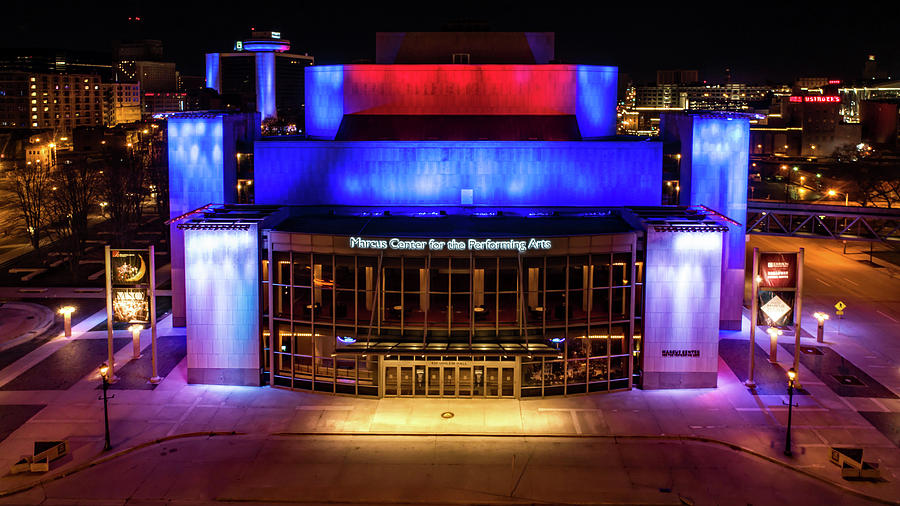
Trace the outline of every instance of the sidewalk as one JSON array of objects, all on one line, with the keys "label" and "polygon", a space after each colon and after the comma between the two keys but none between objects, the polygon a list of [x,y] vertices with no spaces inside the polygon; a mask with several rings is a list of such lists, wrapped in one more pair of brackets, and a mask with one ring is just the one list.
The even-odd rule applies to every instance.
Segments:
[{"label": "sidewalk", "polygon": [[[769,469],[767,462],[765,474],[785,473],[798,479],[806,473],[860,493],[890,501],[900,498],[900,450],[858,411],[870,399],[847,400],[815,380],[815,375],[801,364],[800,377],[809,393],[793,411],[794,458],[783,456],[787,412],[785,395],[752,395],[720,357],[718,389],[632,391],[569,397],[527,400],[399,399],[361,399],[270,388],[187,385],[183,359],[154,390],[114,390],[116,397],[110,401],[110,428],[114,452],[175,435],[202,432],[239,432],[254,442],[303,434],[405,434],[433,438],[437,435],[502,436],[632,437],[653,436],[693,447],[705,444],[680,441],[685,437],[722,441],[745,449],[740,453],[755,463],[767,459],[784,463],[794,471]],[[8,467],[20,455],[29,453],[33,440],[69,439],[72,455],[52,465],[49,476],[82,466],[102,455],[103,433],[102,402],[97,400],[99,376],[93,371],[66,390],[0,390],[0,405],[9,408],[35,406],[46,406],[0,443],[0,465]],[[885,482],[876,483],[842,481],[839,469],[828,461],[832,445],[864,447],[865,460],[879,462]],[[10,490],[42,479],[41,475],[0,476],[0,490]],[[85,332],[86,326],[76,329],[75,339],[105,339],[105,332]],[[179,335],[184,329],[171,329],[168,318],[161,320],[160,336]],[[900,413],[900,400],[879,399],[886,412]],[[270,487],[289,486],[282,473],[270,471]],[[124,366],[131,354],[130,344],[117,351],[117,363]],[[723,339],[748,339],[747,321],[743,332],[722,332]],[[781,364],[789,368],[792,359],[784,346],[779,349]],[[213,452],[226,452],[217,445],[232,445],[216,438]],[[150,345],[148,331],[141,339],[144,350]],[[455,415],[448,420],[439,415],[447,410]],[[836,339],[833,348],[840,351],[845,345]],[[230,456],[228,462],[242,462],[240,456]],[[822,489],[839,490],[819,482]],[[814,339],[803,338],[804,344],[814,344]]]}]

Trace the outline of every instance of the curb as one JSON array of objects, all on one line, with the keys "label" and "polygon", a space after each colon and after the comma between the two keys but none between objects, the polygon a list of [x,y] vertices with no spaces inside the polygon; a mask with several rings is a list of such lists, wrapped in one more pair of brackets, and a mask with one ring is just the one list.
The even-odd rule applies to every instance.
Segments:
[{"label": "curb", "polygon": [[[491,433],[450,433],[416,432],[405,433],[365,432],[275,432],[265,436],[286,437],[337,436],[418,437],[462,437],[523,438],[609,439],[615,442],[623,440],[663,441],[667,442],[682,441],[702,443],[721,446],[764,460],[816,480],[857,497],[883,504],[900,505],[900,501],[892,501],[867,494],[811,472],[737,444],[706,437],[686,435],[640,435],[636,434],[614,435],[560,434],[545,433],[529,434]],[[129,454],[142,449],[168,441],[195,437],[234,436],[243,436],[249,434],[236,432],[196,432],[172,435],[150,441],[104,456],[99,455],[92,460],[55,475],[44,478],[35,482],[0,492],[0,498],[8,497],[31,489],[38,486],[70,476],[81,471]]]},{"label": "curb", "polygon": [[37,481],[0,492],[0,498],[8,497],[31,489],[69,476],[84,470],[148,447],[172,440],[205,436],[209,437],[218,436],[236,436],[245,434],[232,431],[233,432],[196,432],[172,435],[150,441],[103,456],[103,453],[99,454],[89,461],[54,475],[43,478]]},{"label": "curb", "polygon": [[23,343],[39,337],[48,331],[56,322],[56,314],[49,308],[40,304],[15,301],[10,302],[0,303],[0,306],[7,308],[28,310],[39,313],[43,320],[37,327],[17,337],[8,340],[0,344],[0,351],[4,351]]}]

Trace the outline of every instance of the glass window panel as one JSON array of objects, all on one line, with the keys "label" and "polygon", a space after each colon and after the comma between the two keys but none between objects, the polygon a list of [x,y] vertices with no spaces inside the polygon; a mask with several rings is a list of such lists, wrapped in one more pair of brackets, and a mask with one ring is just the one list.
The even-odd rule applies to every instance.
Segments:
[{"label": "glass window panel", "polygon": [[294,359],[294,367],[295,377],[303,378],[304,379],[308,379],[312,377],[312,357],[306,356],[295,356]]},{"label": "glass window panel", "polygon": [[355,276],[354,257],[350,256],[335,256],[335,288],[342,288],[350,289],[354,288]]},{"label": "glass window panel", "polygon": [[452,323],[455,325],[465,325],[467,326],[470,320],[469,294],[461,294],[454,292],[451,297],[451,301],[453,314],[452,315]]},{"label": "glass window panel", "polygon": [[[268,259],[262,259],[262,281],[265,282],[269,281],[269,263]],[[268,254],[264,249],[261,254],[264,256]]]},{"label": "glass window panel", "polygon": [[500,271],[499,276],[500,290],[503,291],[515,292],[518,288],[518,262],[516,258],[500,258]]},{"label": "glass window panel", "polygon": [[612,300],[612,307],[611,320],[625,320],[630,319],[630,288],[626,287],[620,288],[613,288],[611,292]]},{"label": "glass window panel", "polygon": [[609,350],[608,327],[604,326],[592,326],[590,332],[589,338],[590,348],[590,356],[603,356],[607,355]]},{"label": "glass window panel", "polygon": [[274,342],[275,352],[293,353],[294,347],[292,346],[291,327],[289,323],[285,322],[276,322],[276,336]]},{"label": "glass window panel", "polygon": [[522,365],[522,386],[525,387],[541,386],[542,364],[539,360],[538,362],[524,363]]},{"label": "glass window panel", "polygon": [[567,297],[569,317],[569,324],[577,324],[586,322],[589,307],[590,297],[585,297],[585,293],[589,295],[592,293],[590,290],[586,291],[580,290],[569,290]]},{"label": "glass window panel", "polygon": [[593,359],[589,360],[589,381],[593,382],[596,381],[607,381],[607,358],[601,358],[599,359]]},{"label": "glass window panel", "polygon": [[610,359],[610,379],[627,379],[627,363],[626,361],[628,357],[615,357]]},{"label": "glass window panel", "polygon": [[613,255],[612,273],[612,286],[622,286],[630,284],[630,273],[631,253],[617,253]]},{"label": "glass window panel", "polygon": [[333,264],[333,257],[329,254],[315,254],[313,259],[314,283],[316,286],[333,287],[334,281]]},{"label": "glass window panel", "polygon": [[295,350],[296,348],[295,354],[300,355],[313,355],[313,349],[311,329],[309,326],[301,326],[295,325],[293,330],[294,336]]},{"label": "glass window panel", "polygon": [[334,313],[333,309],[334,303],[334,291],[331,289],[322,289],[314,288],[313,291],[315,300],[314,309],[315,318],[318,323],[331,322],[334,317]]},{"label": "glass window panel", "polygon": [[274,282],[277,284],[290,284],[290,252],[283,252],[277,251],[273,253],[273,262],[275,265],[275,271]]},{"label": "glass window panel", "polygon": [[262,311],[264,316],[267,316],[269,313],[269,287],[267,282],[262,285]]},{"label": "glass window panel", "polygon": [[312,273],[312,268],[310,262],[310,255],[306,253],[295,253],[293,255],[293,271],[294,279],[293,281],[295,286],[311,286]]},{"label": "glass window panel", "polygon": [[546,361],[544,364],[544,387],[564,384],[565,377],[564,374],[564,365],[563,361]]},{"label": "glass window panel", "polygon": [[315,373],[318,378],[331,378],[334,373],[334,359],[330,357],[316,357],[315,359],[316,369]]},{"label": "glass window panel", "polygon": [[310,321],[312,315],[313,309],[311,289],[306,287],[295,287],[292,289],[293,293],[293,320]]},{"label": "glass window panel", "polygon": [[383,290],[388,291],[401,291],[402,287],[401,282],[401,258],[384,258],[382,264],[383,272],[384,276],[383,281]]},{"label": "glass window panel", "polygon": [[287,286],[274,286],[274,316],[278,318],[290,318],[291,302],[290,294],[291,288]]},{"label": "glass window panel", "polygon": [[337,378],[343,378],[356,379],[356,360],[352,358],[339,358],[334,361],[337,368]]},{"label": "glass window panel", "polygon": [[587,368],[586,360],[569,360],[567,366],[567,384],[582,384],[586,382]]},{"label": "glass window panel", "polygon": [[546,301],[545,314],[547,322],[562,323],[566,321],[565,306],[566,296],[565,292],[546,292]]},{"label": "glass window panel", "polygon": [[497,262],[496,258],[475,258],[475,267],[483,272],[483,288],[485,292],[496,292],[497,274]]},{"label": "glass window panel", "polygon": [[357,292],[357,304],[358,324],[369,326],[373,312],[372,309],[375,301],[374,292],[367,292],[363,291],[361,292]]},{"label": "glass window panel", "polygon": [[611,324],[610,343],[610,355],[619,355],[628,353],[627,345],[628,341],[628,324],[620,324]]},{"label": "glass window panel", "polygon": [[429,275],[429,290],[433,293],[447,293],[449,289],[449,258],[443,258],[437,257],[431,259],[431,269]]},{"label": "glass window panel", "polygon": [[584,338],[583,335],[576,337],[570,337],[566,340],[567,352],[567,356],[570,358],[583,358],[587,356],[589,345],[588,339]]},{"label": "glass window panel", "polygon": [[609,320],[609,301],[609,289],[593,289],[591,295],[591,312],[590,317],[591,321],[595,321],[604,322]]},{"label": "glass window panel", "polygon": [[451,258],[451,291],[455,293],[470,292],[469,258]]},{"label": "glass window panel", "polygon": [[583,289],[592,287],[590,266],[587,255],[577,255],[570,257],[569,263],[569,289]]},{"label": "glass window panel", "polygon": [[376,281],[377,258],[369,257],[358,257],[357,260],[358,264],[357,271],[357,290],[364,291],[374,292]]},{"label": "glass window panel", "polygon": [[564,290],[566,287],[566,257],[547,257],[547,271],[546,290]]},{"label": "glass window panel", "polygon": [[377,357],[358,357],[357,371],[360,385],[378,385],[378,366]]},{"label": "glass window panel", "polygon": [[600,288],[609,286],[610,272],[610,255],[604,254],[593,254],[591,257],[591,263],[593,267],[591,274],[592,283],[594,288]]},{"label": "glass window panel", "polygon": [[354,323],[354,291],[338,290],[336,293],[335,318],[336,322],[341,323]]},{"label": "glass window panel", "polygon": [[476,305],[474,311],[475,325],[483,327],[491,327],[495,326],[497,314],[496,305],[498,295],[491,293],[483,294],[481,305]]},{"label": "glass window panel", "polygon": [[516,324],[518,320],[518,303],[517,305],[518,298],[516,293],[502,293],[498,295],[499,303],[498,320],[501,325],[507,325]]},{"label": "glass window panel", "polygon": [[403,282],[404,286],[404,291],[409,292],[417,292],[427,290],[427,278],[424,274],[425,262],[425,258],[408,258],[404,260],[404,278]]},{"label": "glass window panel", "polygon": [[387,323],[395,323],[399,325],[401,319],[401,315],[403,311],[403,306],[401,302],[401,293],[387,293],[383,295],[384,299],[383,321]]}]

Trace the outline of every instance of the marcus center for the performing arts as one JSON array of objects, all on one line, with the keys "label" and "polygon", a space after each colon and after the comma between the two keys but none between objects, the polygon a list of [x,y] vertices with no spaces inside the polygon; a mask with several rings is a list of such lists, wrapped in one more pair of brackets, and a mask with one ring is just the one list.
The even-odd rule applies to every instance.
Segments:
[{"label": "marcus center for the performing arts", "polygon": [[[359,396],[527,398],[640,388],[716,387],[719,329],[740,329],[743,287],[749,119],[737,113],[664,114],[659,138],[624,138],[615,136],[617,67],[563,64],[361,64],[311,66],[305,69],[305,137],[259,137],[260,114],[217,112],[182,113],[168,118],[174,325],[186,325],[188,381],[193,383],[259,385]],[[663,206],[663,159],[678,157],[678,205]],[[251,187],[253,204],[241,204],[240,187]]]}]

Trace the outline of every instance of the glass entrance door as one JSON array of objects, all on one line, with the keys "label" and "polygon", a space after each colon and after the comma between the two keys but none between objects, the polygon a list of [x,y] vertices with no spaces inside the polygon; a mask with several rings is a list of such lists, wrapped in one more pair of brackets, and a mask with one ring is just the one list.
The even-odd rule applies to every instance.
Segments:
[{"label": "glass entrance door", "polygon": [[448,366],[446,367],[442,367],[442,395],[445,397],[456,397],[456,376],[457,368],[452,366]]},{"label": "glass entrance door", "polygon": [[434,366],[427,366],[427,395],[438,397],[441,395],[441,368]]},{"label": "glass entrance door", "polygon": [[461,397],[471,397],[472,395],[473,384],[472,367],[458,367],[459,395]]}]

